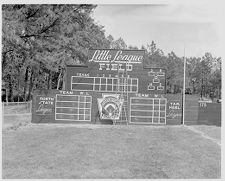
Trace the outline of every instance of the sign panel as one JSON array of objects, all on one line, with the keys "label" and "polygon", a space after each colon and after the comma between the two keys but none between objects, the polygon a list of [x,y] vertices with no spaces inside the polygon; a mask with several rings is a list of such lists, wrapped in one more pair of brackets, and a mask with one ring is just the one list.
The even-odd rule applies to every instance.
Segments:
[{"label": "sign panel", "polygon": [[[181,100],[179,96],[171,95],[158,95],[135,93],[130,93],[128,96],[128,102],[124,100],[121,100],[117,97],[122,94],[111,94],[92,91],[88,92],[76,91],[71,91],[49,90],[50,91],[45,91],[45,95],[41,96],[40,97],[41,91],[35,91],[34,97],[33,106],[32,122],[36,123],[55,122],[53,123],[66,122],[84,122],[95,123],[100,121],[98,120],[114,120],[119,118],[120,121],[125,119],[125,114],[130,123],[141,124],[180,124],[181,122],[182,109],[181,108]],[[127,109],[126,113],[121,109],[125,103]],[[39,108],[40,105],[45,105],[44,109]],[[47,101],[52,100],[49,102],[40,102],[43,101]]]},{"label": "sign panel", "polygon": [[88,67],[72,66],[67,66],[67,70],[66,87],[67,90],[80,91],[93,91],[113,93],[114,91],[121,92],[128,90],[128,93],[135,93],[156,94],[165,94],[166,87],[165,80],[165,70],[160,68],[144,69],[141,67],[134,66],[132,71],[128,72],[121,72],[109,70],[98,70],[98,65]]},{"label": "sign panel", "polygon": [[118,94],[103,94],[103,98],[98,98],[98,104],[100,116],[101,119],[105,119],[118,120],[120,118],[121,112],[122,107],[123,103],[124,100],[120,98],[120,95]]},{"label": "sign panel", "polygon": [[36,98],[35,113],[37,115],[50,115],[55,113],[55,98],[53,97],[46,96],[42,95],[38,95]]},{"label": "sign panel", "polygon": [[149,80],[148,85],[148,90],[151,91],[156,91],[160,92],[161,90],[162,94],[165,90],[165,71],[164,69],[156,68],[150,68],[150,71],[148,71]]},{"label": "sign panel", "polygon": [[55,110],[56,108],[55,115],[55,120],[60,120],[79,121],[91,121],[91,110],[92,98],[91,96],[79,95],[65,95],[57,94],[56,97],[56,103]]},{"label": "sign panel", "polygon": [[135,97],[131,97],[130,102],[130,122],[133,123],[161,124],[166,124],[166,101],[168,101],[164,98],[151,98]]},{"label": "sign panel", "polygon": [[[41,123],[39,122],[45,123],[52,122],[56,123],[63,122],[77,122],[75,121],[89,122],[91,121],[92,111],[92,96],[87,93],[83,92],[64,91],[58,90],[35,90],[34,92],[32,104],[32,122],[37,123]],[[44,94],[42,95],[39,94]]]},{"label": "sign panel", "polygon": [[167,104],[167,116],[166,114],[167,119],[176,119],[181,120],[182,116],[182,104],[181,100],[169,100]]},{"label": "sign panel", "polygon": [[212,125],[221,126],[221,104],[219,103],[211,103],[204,101],[199,101],[198,114],[198,119],[196,124]]},{"label": "sign panel", "polygon": [[72,76],[71,86],[71,90],[76,91],[90,91],[109,92],[122,92],[126,89],[127,89],[129,93],[136,93],[138,90],[138,79],[136,78],[130,78],[106,77],[88,77]]}]

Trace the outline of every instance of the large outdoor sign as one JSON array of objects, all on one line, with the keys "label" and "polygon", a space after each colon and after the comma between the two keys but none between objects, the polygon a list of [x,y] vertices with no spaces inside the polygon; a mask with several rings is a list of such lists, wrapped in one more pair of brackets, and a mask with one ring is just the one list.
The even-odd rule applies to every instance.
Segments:
[{"label": "large outdoor sign", "polygon": [[[57,90],[49,91],[43,95],[41,90],[35,92],[33,104],[33,122],[48,122],[52,119],[56,122],[84,122],[93,123],[111,120],[127,120],[131,124],[173,124],[173,121],[178,122],[177,120],[181,119],[180,112],[180,103],[177,98],[168,98],[166,92],[166,73],[165,69],[152,67],[153,68],[146,67],[144,63],[145,57],[145,50],[123,50],[101,49],[89,50],[88,60],[86,65],[67,65],[65,90],[61,91]],[[177,113],[175,106],[179,110]]]},{"label": "large outdoor sign", "polygon": [[143,50],[112,50],[90,50],[89,55],[88,61],[86,66],[67,66],[67,70],[66,87],[67,90],[82,91],[92,91],[107,92],[112,93],[117,91],[119,85],[119,92],[124,91],[124,88],[127,88],[129,93],[135,93],[158,94],[165,94],[165,73],[166,75],[165,69],[161,68],[145,68],[143,62],[145,55]]}]

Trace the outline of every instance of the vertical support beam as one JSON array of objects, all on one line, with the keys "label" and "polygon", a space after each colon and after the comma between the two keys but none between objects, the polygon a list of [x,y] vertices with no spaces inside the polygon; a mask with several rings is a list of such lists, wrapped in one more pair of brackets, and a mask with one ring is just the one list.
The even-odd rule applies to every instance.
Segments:
[{"label": "vertical support beam", "polygon": [[[5,110],[4,105],[5,107],[4,102],[2,102],[2,122],[3,120],[2,126],[4,123],[4,112]],[[8,105],[8,102],[7,103]]]},{"label": "vertical support beam", "polygon": [[182,123],[184,126],[185,112],[185,85],[186,71],[186,64],[185,49],[185,44],[184,47],[184,73],[183,77],[184,75],[183,82],[183,97],[182,102],[183,100],[183,107],[182,105],[183,109],[182,112],[183,110],[182,117]]}]

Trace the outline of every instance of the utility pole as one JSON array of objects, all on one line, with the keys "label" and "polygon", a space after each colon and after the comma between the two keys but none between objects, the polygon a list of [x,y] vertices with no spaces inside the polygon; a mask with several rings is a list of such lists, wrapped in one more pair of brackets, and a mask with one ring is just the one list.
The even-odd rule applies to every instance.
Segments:
[{"label": "utility pole", "polygon": [[186,64],[185,49],[185,42],[184,45],[184,72],[183,77],[184,75],[183,82],[183,100],[182,98],[183,102],[183,106],[182,104],[183,110],[182,109],[183,113],[182,116],[183,114],[182,119],[182,124],[184,125],[185,111],[185,85],[186,71]]}]

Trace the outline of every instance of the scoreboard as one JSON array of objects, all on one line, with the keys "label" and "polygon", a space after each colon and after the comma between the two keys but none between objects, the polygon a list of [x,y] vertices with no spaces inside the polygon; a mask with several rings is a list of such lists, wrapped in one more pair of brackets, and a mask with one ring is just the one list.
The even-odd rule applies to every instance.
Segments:
[{"label": "scoreboard", "polygon": [[157,68],[145,69],[142,67],[137,67],[131,72],[126,72],[127,75],[121,74],[116,71],[102,71],[91,69],[88,67],[67,66],[66,86],[66,90],[81,91],[91,91],[104,92],[108,92],[113,93],[111,92],[119,91],[119,92],[123,91],[126,87],[129,93],[134,93],[157,94],[165,94],[166,90],[165,79],[165,70],[161,68]]},{"label": "scoreboard", "polygon": [[[166,72],[164,68],[146,67],[144,63],[145,55],[145,50],[125,50],[103,49],[89,50],[89,57],[86,65],[67,65],[65,80],[65,90],[61,91],[57,90],[51,91],[48,94],[52,99],[54,103],[54,108],[51,107],[51,114],[34,113],[33,118],[34,122],[75,122],[98,123],[109,122],[113,120],[101,120],[101,118],[110,118],[110,116],[115,118],[120,113],[120,120],[123,120],[125,115],[126,116],[130,124],[167,124],[167,104],[169,101],[166,94]],[[34,97],[33,108],[36,110],[42,91],[37,90]],[[118,101],[114,101],[120,97],[124,100]],[[107,111],[107,116],[103,116],[104,112],[100,111]],[[51,116],[54,121],[49,121]],[[172,120],[170,115],[169,122]]]},{"label": "scoreboard", "polygon": [[132,97],[130,100],[130,122],[133,123],[142,123],[161,124],[166,124],[166,99],[164,98],[142,98]]},{"label": "scoreboard", "polygon": [[55,106],[56,104],[55,111],[55,120],[67,120],[72,121],[70,120],[85,121],[91,121],[91,110],[92,98],[91,96],[77,95],[63,95],[57,94],[56,97],[56,101]]},{"label": "scoreboard", "polygon": [[[138,86],[138,79],[136,78],[119,78],[119,79],[115,77],[114,78],[110,77],[88,77],[72,76],[71,79],[71,90],[76,91],[89,91],[108,92],[113,92],[120,91],[118,92],[124,91],[123,88],[123,87],[127,87],[129,93],[135,93],[139,90],[137,90]],[[119,82],[122,82],[122,85],[121,83],[119,88],[118,89]]]}]

